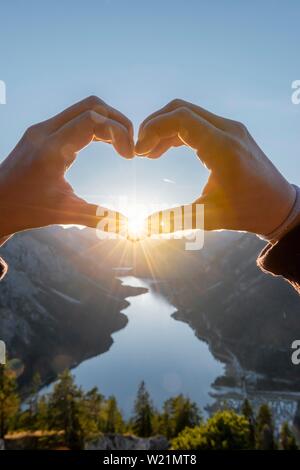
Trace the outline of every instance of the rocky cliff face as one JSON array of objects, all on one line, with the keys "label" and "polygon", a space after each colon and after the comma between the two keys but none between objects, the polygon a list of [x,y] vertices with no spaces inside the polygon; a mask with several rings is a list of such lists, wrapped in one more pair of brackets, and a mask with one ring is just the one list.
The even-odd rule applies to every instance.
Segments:
[{"label": "rocky cliff face", "polygon": [[[291,363],[291,345],[294,340],[300,338],[300,297],[286,281],[263,273],[256,265],[256,259],[265,243],[256,236],[229,232],[205,233],[204,249],[197,251],[186,251],[184,248],[185,240],[148,240],[140,244],[136,244],[126,250],[127,258],[122,257],[124,265],[132,265],[135,276],[153,277],[158,281],[156,285],[178,310],[174,315],[176,319],[186,322],[193,328],[198,336],[209,342],[214,354],[234,365],[235,372],[243,382],[246,376],[257,382],[255,386],[267,390],[300,390],[300,381],[299,368]],[[222,381],[222,383],[237,385],[235,380]],[[115,255],[123,249],[122,244],[114,251]]]},{"label": "rocky cliff face", "polygon": [[127,306],[125,297],[139,293],[140,290],[121,286],[112,269],[114,260],[104,267],[100,254],[94,256],[93,247],[98,241],[94,234],[74,228],[66,230],[56,227],[47,229],[25,232],[14,237],[1,249],[1,253],[9,265],[9,271],[0,285],[0,338],[5,341],[9,357],[19,359],[20,384],[25,385],[29,382],[34,372],[38,371],[43,380],[51,379],[61,370],[87,358],[105,351],[112,345],[111,333],[127,325],[127,317],[119,311]]},{"label": "rocky cliff face", "polygon": [[207,261],[200,252],[193,256],[198,257],[197,269],[191,268],[184,278],[171,279],[163,286],[166,294],[179,310],[173,315],[176,319],[189,323],[199,337],[203,338],[209,342],[214,353],[233,362],[236,370],[240,370],[240,378],[245,381],[248,370],[252,381],[251,371],[256,373],[256,386],[271,390],[282,390],[286,389],[300,391],[300,380],[299,367],[294,366],[291,361],[291,345],[294,340],[300,338],[300,299],[298,295],[286,281],[263,273],[256,267],[256,257],[265,243],[254,236],[245,235],[223,247],[216,256],[211,255]]},{"label": "rocky cliff face", "polygon": [[43,379],[51,378],[64,368],[107,350],[112,342],[111,334],[126,325],[126,316],[120,312],[127,304],[124,298],[144,290],[122,286],[115,276],[114,267],[132,267],[134,275],[147,277],[156,276],[157,286],[179,310],[173,315],[179,320],[189,323],[198,336],[209,342],[215,354],[233,363],[243,379],[245,371],[254,371],[259,379],[259,388],[275,390],[291,389],[300,391],[300,379],[298,368],[291,363],[291,343],[300,337],[300,298],[285,281],[262,273],[256,266],[256,257],[264,243],[255,236],[223,233],[207,234],[204,249],[198,252],[184,251],[184,241],[148,240],[145,245],[111,241],[99,241],[93,231],[53,227],[20,234],[7,243],[1,250],[1,254],[9,264],[9,272],[0,285],[0,338],[6,342],[9,356],[20,359],[21,385],[28,383],[34,371],[39,371]]}]

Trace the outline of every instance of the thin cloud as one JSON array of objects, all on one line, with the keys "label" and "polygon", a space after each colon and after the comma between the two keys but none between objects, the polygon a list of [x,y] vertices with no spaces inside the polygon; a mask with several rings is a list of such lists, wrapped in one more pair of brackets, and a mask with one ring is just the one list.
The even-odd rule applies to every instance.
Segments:
[{"label": "thin cloud", "polygon": [[176,184],[175,181],[172,180],[167,178],[163,178],[163,180],[165,183],[172,184]]}]

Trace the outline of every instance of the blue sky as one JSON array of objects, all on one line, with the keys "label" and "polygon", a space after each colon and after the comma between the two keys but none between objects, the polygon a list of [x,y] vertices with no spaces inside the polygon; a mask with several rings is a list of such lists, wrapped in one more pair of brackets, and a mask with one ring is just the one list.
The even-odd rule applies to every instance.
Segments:
[{"label": "blue sky", "polygon": [[[131,118],[137,131],[139,122],[148,114],[174,98],[182,98],[199,104],[219,114],[243,121],[267,154],[291,181],[300,183],[300,134],[299,129],[300,107],[291,103],[291,82],[300,78],[299,46],[300,42],[300,2],[296,0],[282,1],[257,1],[245,2],[230,0],[191,1],[163,0],[141,1],[131,0],[54,1],[49,2],[12,0],[0,3],[0,80],[5,80],[7,87],[7,105],[0,105],[0,160],[6,156],[28,126],[52,115],[85,96],[96,94]],[[120,195],[136,196],[138,201],[166,203],[186,203],[198,195],[207,175],[197,158],[185,149],[173,150],[157,161],[135,159],[129,162],[117,156],[110,146],[103,144],[93,144],[81,154],[67,176],[79,194],[102,203]]]}]

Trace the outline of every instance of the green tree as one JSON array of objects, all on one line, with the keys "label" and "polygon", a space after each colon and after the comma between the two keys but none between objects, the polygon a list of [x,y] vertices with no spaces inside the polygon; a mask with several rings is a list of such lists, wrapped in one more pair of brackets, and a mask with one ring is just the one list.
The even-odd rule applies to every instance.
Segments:
[{"label": "green tree", "polygon": [[18,395],[16,391],[16,378],[14,372],[4,365],[0,365],[0,438],[4,438],[4,437],[12,426],[16,416],[19,410],[20,401]]},{"label": "green tree", "polygon": [[104,398],[103,396],[96,387],[83,394],[82,392],[82,397],[80,398],[78,403],[80,412],[79,415],[80,424],[85,441],[93,439],[100,435],[101,431],[101,415]]},{"label": "green tree", "polygon": [[240,415],[230,410],[218,411],[215,415],[214,415],[204,424],[191,428],[187,428],[180,433],[171,443],[172,449],[177,450],[235,450],[248,449],[250,445],[250,432],[248,419],[244,416]]},{"label": "green tree", "polygon": [[141,437],[147,437],[151,436],[153,428],[152,423],[153,418],[154,414],[154,408],[148,392],[146,389],[145,383],[143,380],[140,385],[138,390],[137,395],[134,406],[134,415],[132,421],[132,427],[135,434]]},{"label": "green tree", "polygon": [[104,423],[103,428],[104,432],[111,433],[119,433],[123,432],[124,428],[124,423],[121,412],[118,407],[116,399],[114,396],[110,396],[107,400],[105,404],[104,411]]},{"label": "green tree", "polygon": [[161,433],[165,435],[168,439],[176,437],[181,431],[187,427],[194,427],[200,424],[201,420],[201,416],[200,411],[196,403],[193,402],[188,398],[181,394],[177,396],[170,398],[164,402],[163,409],[158,430]]},{"label": "green tree", "polygon": [[242,405],[242,410],[241,408],[242,415],[244,415],[248,420],[250,432],[250,440],[249,438],[250,444],[250,448],[253,449],[255,448],[255,415],[252,407],[251,404],[248,399],[245,399]]},{"label": "green tree", "polygon": [[272,415],[270,408],[267,404],[262,404],[259,409],[256,419],[256,448],[260,450],[272,450],[276,449],[276,442],[274,436],[274,427]]},{"label": "green tree", "polygon": [[294,435],[293,435],[287,422],[284,422],[281,427],[280,434],[279,443],[280,441],[280,448],[284,450],[297,450],[298,448]]},{"label": "green tree", "polygon": [[46,396],[42,396],[38,398],[37,405],[37,409],[35,417],[35,428],[41,430],[45,430],[49,429],[49,413],[48,400]]},{"label": "green tree", "polygon": [[41,379],[39,373],[34,374],[32,382],[29,393],[29,396],[27,400],[28,408],[22,415],[23,426],[26,426],[27,429],[39,429],[38,424],[38,409],[39,395],[38,395],[41,385]]},{"label": "green tree", "polygon": [[79,449],[83,447],[84,437],[84,433],[81,424],[83,397],[82,391],[75,385],[73,377],[69,371],[65,371],[59,376],[59,380],[56,384],[52,393],[49,398],[48,413],[49,411],[49,425],[51,429],[63,430],[65,434],[65,439],[66,443],[70,449]]}]

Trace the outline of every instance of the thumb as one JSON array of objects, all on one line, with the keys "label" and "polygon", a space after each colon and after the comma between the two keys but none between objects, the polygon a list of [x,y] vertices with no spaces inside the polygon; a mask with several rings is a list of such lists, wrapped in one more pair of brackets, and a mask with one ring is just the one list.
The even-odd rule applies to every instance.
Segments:
[{"label": "thumb", "polygon": [[152,214],[147,218],[148,230],[148,236],[174,233],[189,230],[196,230],[204,228],[204,209],[203,204],[196,202],[195,203],[174,207],[169,209],[156,212]]},{"label": "thumb", "polygon": [[74,195],[68,199],[60,209],[59,219],[60,218],[59,223],[81,225],[92,228],[97,228],[101,223],[101,230],[107,232],[120,233],[123,226],[127,223],[127,219],[123,214],[95,204],[90,203]]}]

